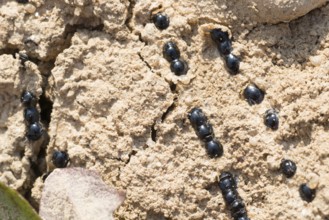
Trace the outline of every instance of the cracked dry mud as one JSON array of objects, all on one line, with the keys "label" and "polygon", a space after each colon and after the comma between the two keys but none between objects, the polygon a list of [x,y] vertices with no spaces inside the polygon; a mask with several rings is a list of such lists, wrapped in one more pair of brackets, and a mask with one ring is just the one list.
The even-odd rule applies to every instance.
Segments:
[{"label": "cracked dry mud", "polygon": [[[0,181],[16,189],[28,198],[33,205],[38,208],[43,182],[42,175],[54,169],[50,159],[53,150],[65,150],[70,154],[70,167],[82,167],[97,171],[107,184],[126,191],[127,198],[115,214],[115,219],[231,219],[216,183],[218,175],[225,170],[229,170],[237,176],[239,193],[246,203],[249,217],[254,220],[271,219],[329,219],[329,150],[328,146],[329,110],[329,7],[324,0],[302,1],[230,1],[173,1],[65,0],[53,1],[31,0],[29,4],[18,4],[14,1],[4,0],[0,2],[0,140]],[[200,106],[208,117],[216,135],[224,147],[224,155],[217,159],[210,159],[187,119],[187,112],[194,106]],[[24,136],[23,108],[20,104],[20,96],[23,90],[32,90],[39,99],[38,107],[41,112],[41,120],[49,135],[36,142],[28,142]],[[209,38],[208,29],[219,27],[229,30],[233,40],[234,53],[242,59],[240,74],[233,76],[229,75],[215,46]],[[186,76],[177,77],[171,73],[168,62],[162,57],[162,45],[169,40],[175,41],[180,49],[182,57],[190,66]],[[242,99],[241,92],[249,83],[254,83],[265,91],[265,99],[260,105],[250,106]],[[268,130],[263,123],[263,115],[269,107],[279,110],[280,124],[278,131]],[[297,187],[306,181],[317,185],[317,195],[313,202],[307,203],[300,198]],[[293,159],[297,165],[297,174],[291,179],[286,179],[277,171],[282,158]],[[170,17],[170,27],[162,31],[155,28],[150,19],[152,12],[162,11]],[[23,68],[18,57],[17,52],[27,53],[30,58]]]}]

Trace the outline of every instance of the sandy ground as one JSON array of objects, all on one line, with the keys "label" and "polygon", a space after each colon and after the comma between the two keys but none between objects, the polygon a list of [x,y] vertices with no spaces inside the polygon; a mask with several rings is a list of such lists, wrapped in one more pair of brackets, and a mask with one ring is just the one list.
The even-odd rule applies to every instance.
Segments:
[{"label": "sandy ground", "polygon": [[[297,219],[318,220],[329,219],[329,145],[329,5],[324,1],[290,1],[286,0],[266,1],[259,0],[249,1],[228,0],[182,1],[65,0],[53,1],[31,0],[29,4],[19,4],[14,1],[0,0],[0,156],[0,181],[16,189],[28,198],[37,209],[43,184],[42,176],[55,168],[50,161],[53,150],[66,150],[70,156],[70,167],[83,167],[99,172],[106,183],[126,192],[127,199],[115,214],[115,219],[231,219],[216,182],[219,174],[224,171],[230,171],[238,177],[238,192],[245,201],[250,218],[254,220],[272,219],[287,220]],[[187,111],[196,106],[201,107],[214,127],[214,132],[224,147],[224,155],[216,159],[210,159],[187,118]],[[40,141],[33,142],[27,141],[20,96],[23,90],[33,91],[39,99],[38,108],[41,112],[41,120],[47,132]],[[240,74],[234,76],[229,75],[215,46],[211,41],[208,30],[219,27],[229,30],[233,40],[234,53],[241,58]],[[162,54],[162,45],[169,40],[175,41],[180,49],[182,58],[187,61],[189,68],[187,76],[174,76]],[[254,83],[265,91],[265,99],[260,105],[249,106],[240,93],[250,83]],[[263,122],[264,111],[273,107],[279,112],[280,124],[277,132],[266,128]],[[297,165],[297,174],[288,180],[277,170],[282,158],[293,159]],[[317,197],[310,203],[303,201],[297,191],[301,183],[311,183],[317,187]],[[160,11],[170,16],[170,26],[165,30],[159,31],[150,20],[151,14]],[[27,54],[30,58],[23,67],[18,57],[18,52]]]}]

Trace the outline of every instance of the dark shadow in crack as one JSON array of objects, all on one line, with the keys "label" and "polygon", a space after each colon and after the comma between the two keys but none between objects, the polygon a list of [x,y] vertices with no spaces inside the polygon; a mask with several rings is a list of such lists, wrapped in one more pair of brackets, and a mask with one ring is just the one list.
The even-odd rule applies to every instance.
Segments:
[{"label": "dark shadow in crack", "polygon": [[45,92],[43,92],[39,99],[39,104],[41,111],[40,113],[41,121],[46,127],[49,127],[49,125],[51,121],[51,115],[53,107],[53,103],[50,98],[46,97]]}]

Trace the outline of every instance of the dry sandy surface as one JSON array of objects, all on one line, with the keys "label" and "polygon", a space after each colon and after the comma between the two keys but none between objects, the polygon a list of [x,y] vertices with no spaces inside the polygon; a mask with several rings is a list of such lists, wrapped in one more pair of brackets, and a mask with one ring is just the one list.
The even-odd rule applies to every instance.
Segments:
[{"label": "dry sandy surface", "polygon": [[[218,175],[225,170],[234,173],[238,179],[238,190],[246,205],[251,220],[275,219],[284,220],[320,220],[329,219],[329,43],[329,6],[325,1],[253,0],[156,1],[150,0],[135,1],[119,0],[63,0],[53,1],[31,0],[29,4],[19,4],[15,1],[0,0],[0,181],[20,191],[37,209],[43,183],[41,176],[54,169],[50,158],[54,150],[66,150],[71,157],[69,167],[82,167],[97,171],[107,184],[126,192],[126,200],[115,214],[115,219],[214,219],[227,220],[231,218],[216,183]],[[216,136],[224,145],[224,156],[210,160],[187,118],[187,111],[196,106],[201,107],[213,125]],[[42,123],[47,132],[40,141],[30,142],[25,139],[25,128],[20,97],[23,90],[33,91],[38,97]],[[242,59],[240,74],[234,76],[229,75],[215,46],[210,39],[208,31],[216,26],[229,30],[233,40],[234,53]],[[189,66],[187,75],[179,77],[172,74],[167,61],[162,56],[162,45],[171,39],[176,42]],[[254,83],[265,91],[265,98],[262,104],[251,106],[241,97],[241,91],[250,83]],[[272,107],[279,111],[280,125],[276,132],[266,128],[263,122],[263,113]],[[297,174],[288,180],[277,170],[282,158],[293,159],[297,165]],[[298,188],[301,183],[311,183],[317,187],[317,195],[313,202],[307,203],[300,198]],[[169,29],[159,31],[150,20],[151,14],[161,10],[170,17]],[[31,58],[22,67],[17,52],[25,53]]]}]

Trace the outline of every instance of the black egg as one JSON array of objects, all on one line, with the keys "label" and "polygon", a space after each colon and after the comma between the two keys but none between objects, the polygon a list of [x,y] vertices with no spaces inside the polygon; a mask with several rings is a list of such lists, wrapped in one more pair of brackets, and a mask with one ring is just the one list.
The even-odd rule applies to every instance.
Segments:
[{"label": "black egg", "polygon": [[314,200],[316,194],[316,190],[315,189],[311,189],[307,184],[301,184],[299,190],[301,198],[306,201],[309,202],[313,201],[313,198]]},{"label": "black egg", "polygon": [[279,119],[277,113],[276,114],[275,110],[270,109],[265,112],[264,123],[265,125],[273,130],[277,130],[279,125]]},{"label": "black egg", "polygon": [[220,53],[222,56],[226,56],[230,54],[232,50],[232,46],[231,41],[227,40],[228,41],[224,41],[218,44],[218,49]]},{"label": "black egg", "polygon": [[257,87],[258,86],[252,85],[248,85],[245,89],[243,93],[244,97],[250,105],[259,104],[263,101],[264,97],[264,92]]},{"label": "black egg", "polygon": [[63,151],[55,151],[52,156],[52,161],[55,167],[59,168],[63,168],[66,167],[69,161],[69,157],[67,153]]},{"label": "black egg", "polygon": [[220,180],[226,179],[230,179],[233,178],[233,174],[232,174],[229,172],[222,172],[219,178],[220,178]]},{"label": "black egg", "polygon": [[24,65],[26,61],[30,60],[29,59],[28,55],[23,53],[19,53],[19,58],[21,62],[22,65]]},{"label": "black egg", "polygon": [[185,75],[187,72],[187,65],[185,61],[178,59],[171,61],[171,63],[170,68],[173,73],[178,76]]},{"label": "black egg", "polygon": [[175,43],[170,41],[170,42],[165,43],[163,47],[163,55],[166,60],[170,62],[171,62],[180,58],[180,52],[176,44]]},{"label": "black egg", "polygon": [[197,108],[194,108],[188,113],[188,117],[193,127],[197,127],[203,124],[207,121],[207,118],[201,109],[196,107]]},{"label": "black egg", "polygon": [[241,217],[237,217],[233,219],[235,220],[250,220],[247,215],[246,213],[245,215],[242,215]]},{"label": "black egg", "polygon": [[21,97],[21,101],[23,105],[27,107],[34,106],[36,105],[36,98],[32,92],[27,91],[23,93]]},{"label": "black egg", "polygon": [[225,60],[226,66],[229,72],[234,75],[238,73],[239,72],[240,62],[239,58],[232,54],[228,54],[230,55],[225,56]]},{"label": "black egg", "polygon": [[209,156],[213,158],[214,157],[218,157],[222,156],[223,152],[223,147],[219,141],[215,139],[213,139],[209,141],[206,144],[206,149]]},{"label": "black egg", "polygon": [[26,107],[28,108],[24,109],[24,118],[26,123],[28,124],[32,124],[38,122],[39,122],[39,114],[38,110],[34,107]]},{"label": "black egg", "polygon": [[35,141],[39,139],[43,135],[44,131],[42,128],[42,126],[38,123],[34,123],[29,125],[28,124],[26,136],[29,139],[27,140]]},{"label": "black egg", "polygon": [[29,0],[15,0],[19,3],[24,3],[24,4],[29,2]]},{"label": "black egg", "polygon": [[224,194],[223,192],[223,197],[226,204],[228,205],[232,204],[235,200],[239,198],[237,191],[234,189],[228,189]]},{"label": "black egg", "polygon": [[292,177],[296,173],[297,167],[295,163],[293,161],[289,160],[282,160],[282,161],[280,165],[281,172],[288,178]]},{"label": "black egg", "polygon": [[214,29],[210,31],[210,34],[213,41],[218,44],[223,42],[226,41],[230,41],[228,33],[223,31],[219,28],[215,29]]},{"label": "black egg", "polygon": [[163,30],[169,27],[169,18],[167,16],[160,13],[156,13],[158,14],[153,15],[152,19],[155,25],[158,29]]},{"label": "black egg", "polygon": [[228,172],[224,172],[220,175],[219,182],[219,187],[224,195],[228,190],[230,190],[234,189],[238,186],[236,186],[236,182],[232,174]]},{"label": "black egg", "polygon": [[245,207],[245,205],[241,199],[237,199],[230,205],[231,215],[235,218],[236,218],[244,216],[247,214]]},{"label": "black egg", "polygon": [[202,140],[207,141],[211,140],[213,136],[213,129],[211,124],[207,122],[197,127],[197,133],[198,137]]}]

